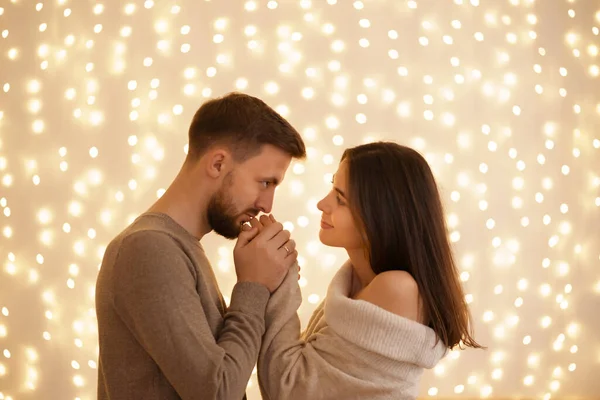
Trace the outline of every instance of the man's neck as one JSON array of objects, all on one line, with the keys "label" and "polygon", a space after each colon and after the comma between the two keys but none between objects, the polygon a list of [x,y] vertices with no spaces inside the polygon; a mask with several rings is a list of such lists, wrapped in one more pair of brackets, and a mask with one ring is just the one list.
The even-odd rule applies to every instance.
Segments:
[{"label": "man's neck", "polygon": [[190,233],[199,240],[206,234],[211,231],[206,214],[209,200],[208,196],[199,196],[198,193],[211,193],[207,190],[202,190],[202,182],[196,182],[192,185],[188,175],[185,171],[181,171],[174,180],[162,196],[149,208],[148,212],[156,212],[166,214]]}]

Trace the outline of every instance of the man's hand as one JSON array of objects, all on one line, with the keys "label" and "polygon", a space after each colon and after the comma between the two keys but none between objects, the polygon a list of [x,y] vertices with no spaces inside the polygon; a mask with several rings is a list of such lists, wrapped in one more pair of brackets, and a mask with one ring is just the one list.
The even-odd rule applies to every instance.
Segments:
[{"label": "man's hand", "polygon": [[239,236],[234,249],[234,260],[238,282],[254,282],[262,284],[268,288],[271,293],[277,289],[283,280],[289,269],[296,262],[297,254],[294,241],[290,241],[290,232],[283,229],[283,225],[273,219],[269,225],[260,227],[254,222],[251,228],[245,226]]}]

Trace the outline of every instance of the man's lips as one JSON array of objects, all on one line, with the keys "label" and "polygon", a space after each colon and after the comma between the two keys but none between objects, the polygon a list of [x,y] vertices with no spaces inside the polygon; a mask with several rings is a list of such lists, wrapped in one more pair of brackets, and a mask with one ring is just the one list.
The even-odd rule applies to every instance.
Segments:
[{"label": "man's lips", "polygon": [[246,213],[242,215],[242,224],[247,223],[255,217],[256,217],[257,214],[254,214]]}]

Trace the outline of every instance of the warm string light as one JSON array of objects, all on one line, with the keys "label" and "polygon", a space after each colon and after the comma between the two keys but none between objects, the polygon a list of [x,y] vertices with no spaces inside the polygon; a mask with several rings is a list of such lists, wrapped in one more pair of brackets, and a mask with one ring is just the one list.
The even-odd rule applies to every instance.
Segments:
[{"label": "warm string light", "polygon": [[[80,399],[94,398],[98,350],[94,305],[94,280],[107,242],[164,191],[187,150],[185,131],[194,111],[203,100],[234,89],[259,95],[297,126],[308,146],[308,160],[293,163],[277,198],[274,211],[299,243],[304,303],[300,311],[304,322],[325,295],[328,281],[345,257],[343,251],[327,248],[316,239],[319,217],[316,202],[327,191],[343,148],[386,138],[413,146],[425,155],[439,179],[447,210],[447,223],[478,340],[489,347],[488,352],[453,351],[421,382],[423,396],[538,396],[545,399],[565,394],[571,373],[596,367],[597,360],[579,356],[596,346],[594,320],[576,317],[584,293],[600,294],[600,278],[582,265],[598,265],[598,236],[585,231],[600,209],[600,140],[594,128],[600,115],[600,103],[592,104],[598,91],[600,14],[590,2],[561,1],[559,6],[532,0],[510,0],[493,8],[478,0],[458,0],[436,7],[412,0],[377,4],[359,1],[246,1],[229,9],[214,3],[185,1],[173,6],[150,0],[124,4],[82,4],[59,0],[50,4],[13,1],[0,7],[1,56],[7,71],[0,82],[0,233],[2,237],[0,295],[0,399],[17,399],[23,391]],[[231,243],[210,236],[204,242],[225,294],[235,282]],[[544,36],[541,26],[557,12],[549,7],[560,7],[566,28],[560,44]],[[24,43],[15,14],[25,13],[40,33]],[[40,386],[50,368],[62,370],[66,380]],[[258,398],[255,373],[249,383],[249,398]],[[50,348],[60,348],[61,359],[49,355]],[[33,305],[27,313],[20,304]]]}]

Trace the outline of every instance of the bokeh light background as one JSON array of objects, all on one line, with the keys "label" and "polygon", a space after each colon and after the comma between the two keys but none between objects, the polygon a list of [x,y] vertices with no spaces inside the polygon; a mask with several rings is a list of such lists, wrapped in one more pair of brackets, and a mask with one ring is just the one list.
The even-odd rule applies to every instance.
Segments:
[{"label": "bokeh light background", "polygon": [[[274,213],[292,231],[301,255],[304,302],[300,312],[303,323],[325,294],[329,280],[344,259],[344,252],[318,243],[319,213],[314,205],[328,190],[343,148],[379,139],[389,139],[418,148],[434,167],[443,194],[450,234],[473,316],[477,339],[490,348],[486,351],[453,352],[422,379],[422,397],[554,398],[599,396],[600,196],[600,119],[599,50],[600,4],[594,0],[472,0],[384,1],[322,0],[244,1],[164,0],[131,2],[68,0],[43,1],[1,0],[0,17],[0,399],[95,399],[97,364],[97,333],[93,298],[96,275],[106,243],[159,196],[177,172],[186,152],[186,131],[194,112],[205,99],[236,90],[259,96],[289,119],[305,137],[309,156],[305,162],[293,164],[277,194]],[[226,296],[235,283],[231,243],[211,234],[203,242]],[[250,399],[260,399],[254,374],[248,388]]]}]

